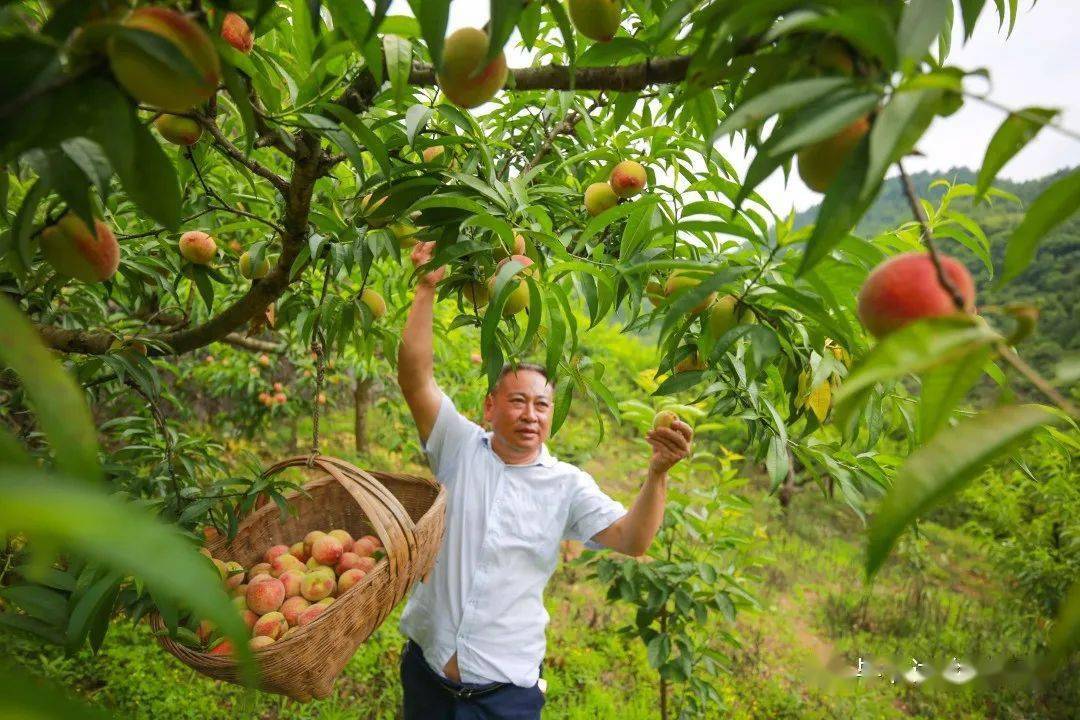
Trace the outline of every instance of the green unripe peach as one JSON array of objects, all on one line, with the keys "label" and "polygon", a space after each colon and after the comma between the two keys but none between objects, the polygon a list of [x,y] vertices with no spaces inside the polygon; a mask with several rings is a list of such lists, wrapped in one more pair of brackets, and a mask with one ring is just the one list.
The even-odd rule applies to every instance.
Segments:
[{"label": "green unripe peach", "polygon": [[489,38],[485,31],[474,28],[461,28],[446,38],[442,58],[442,65],[437,75],[438,82],[444,93],[451,102],[463,108],[473,108],[491,100],[506,81],[508,70],[505,54],[501,51],[486,66],[480,67],[488,52]]},{"label": "green unripe peach", "polygon": [[854,149],[871,128],[869,117],[864,117],[854,122],[831,137],[804,148],[797,154],[799,175],[807,186],[813,190],[823,193],[827,191],[839,174],[847,158]]},{"label": "green unripe peach", "polygon": [[644,188],[647,178],[645,168],[638,162],[631,160],[624,160],[614,167],[609,177],[609,183],[615,194],[619,197],[629,197],[637,194]]},{"label": "green unripe peach", "polygon": [[103,221],[95,220],[93,233],[81,218],[69,211],[54,224],[47,227],[40,233],[40,243],[45,260],[62,276],[76,279],[88,283],[100,282],[112,278],[119,266],[119,246],[110,228]]},{"label": "green unripe peach", "polygon": [[419,229],[412,225],[407,223],[392,223],[389,228],[394,235],[400,248],[404,250],[411,249],[418,241],[418,237]]},{"label": "green unripe peach", "polygon": [[361,295],[361,300],[370,310],[375,320],[379,320],[385,315],[387,308],[384,298],[377,292],[370,288],[365,288]]},{"label": "green unripe peach", "polygon": [[262,279],[270,272],[270,266],[268,261],[265,257],[261,257],[257,265],[252,266],[252,259],[250,253],[244,252],[239,259],[239,270],[241,275],[247,279]]},{"label": "green unripe peach", "polygon": [[657,413],[654,417],[653,426],[654,429],[663,427],[670,428],[675,421],[679,419],[676,413],[670,410],[666,410]]},{"label": "green unripe peach", "polygon": [[121,24],[126,28],[153,33],[169,43],[191,63],[194,72],[178,71],[145,50],[123,34],[114,35],[106,45],[113,76],[137,101],[172,112],[185,112],[209,99],[215,92],[221,78],[219,58],[211,40],[198,25],[182,13],[163,7],[142,7],[133,11]]},{"label": "green unripe peach", "polygon": [[609,183],[593,183],[586,188],[584,195],[584,204],[586,209],[591,216],[595,216],[615,206],[618,201],[618,197],[611,187]]},{"label": "green unripe peach", "polygon": [[178,145],[188,146],[193,145],[199,140],[203,132],[203,128],[199,122],[191,118],[169,114],[162,114],[154,122],[154,126],[162,137],[169,142]]},{"label": "green unripe peach", "polygon": [[717,338],[737,325],[736,309],[737,297],[730,295],[724,295],[716,300],[709,308],[705,323],[712,338]]},{"label": "green unripe peach", "polygon": [[478,309],[486,306],[489,301],[489,292],[488,285],[475,281],[471,281],[462,286],[463,296],[471,302],[474,307]]},{"label": "green unripe peach", "polygon": [[498,262],[501,261],[513,255],[524,255],[526,251],[526,245],[524,237],[518,233],[514,237],[513,247],[509,253],[501,242],[497,243],[492,252],[494,261]]},{"label": "green unripe peach", "polygon": [[384,227],[389,221],[389,217],[383,217],[373,218],[372,216],[377,212],[379,207],[384,203],[387,198],[385,196],[373,201],[373,194],[368,194],[362,198],[360,205],[359,212],[360,216],[369,227],[376,228]]},{"label": "green unripe peach", "polygon": [[610,41],[618,31],[621,19],[622,7],[622,0],[569,0],[569,13],[572,21],[577,30],[590,39],[602,42]]},{"label": "green unripe peach", "polygon": [[[665,295],[670,296],[680,291],[689,289],[700,284],[701,279],[696,277],[691,276],[680,271],[675,271],[669,277],[665,286]],[[716,297],[716,293],[713,292],[708,295],[697,305],[689,310],[691,314],[698,314],[710,306]]]},{"label": "green unripe peach", "polygon": [[[530,291],[527,283],[521,280],[511,279],[509,282],[516,284],[510,293],[503,307],[502,314],[505,318],[516,314],[530,305]],[[494,296],[495,292],[495,287],[496,277],[494,274],[488,281],[489,295]]]}]

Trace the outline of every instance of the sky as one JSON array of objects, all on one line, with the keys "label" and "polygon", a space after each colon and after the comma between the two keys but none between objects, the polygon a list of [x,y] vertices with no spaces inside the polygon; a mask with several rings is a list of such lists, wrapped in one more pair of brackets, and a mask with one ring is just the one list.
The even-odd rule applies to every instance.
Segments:
[{"label": "sky", "polygon": [[[1021,0],[1021,10],[1012,37],[998,29],[993,3],[988,3],[972,39],[964,45],[958,18],[949,63],[968,70],[987,68],[990,74],[992,86],[977,78],[968,81],[968,91],[988,95],[993,101],[1013,109],[1035,106],[1061,109],[1057,122],[1080,132],[1080,45],[1075,36],[1080,24],[1080,4],[1074,0],[1041,0],[1032,7],[1031,0]],[[992,135],[1005,116],[1002,111],[970,99],[961,111],[948,118],[938,118],[916,148],[926,157],[912,157],[905,161],[907,171],[943,170],[962,165],[978,169]],[[1013,180],[1024,180],[1043,176],[1065,167],[1080,165],[1080,142],[1047,128],[1003,169],[999,176]],[[791,209],[803,210],[821,201],[821,196],[805,187],[795,172],[786,184],[779,170],[758,189],[779,216]],[[488,3],[475,0],[460,0],[451,4],[448,31],[467,26],[479,27],[488,21]],[[530,65],[530,55],[513,46],[519,41],[516,31],[506,51],[511,68]],[[725,154],[741,173],[750,162],[740,150],[731,150]],[[389,12],[396,14],[411,14],[406,0],[395,0]]]}]

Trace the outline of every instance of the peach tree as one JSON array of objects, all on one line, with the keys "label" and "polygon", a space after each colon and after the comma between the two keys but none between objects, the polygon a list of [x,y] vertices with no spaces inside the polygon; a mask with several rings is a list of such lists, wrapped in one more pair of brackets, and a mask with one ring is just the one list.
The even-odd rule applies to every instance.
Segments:
[{"label": "peach tree", "polygon": [[[948,62],[953,26],[969,37],[978,22],[1015,23],[1017,4],[976,0],[617,1],[492,1],[487,26],[447,32],[450,0],[413,0],[412,16],[390,15],[388,2],[219,0],[182,2],[5,2],[0,9],[0,54],[7,72],[0,88],[0,284],[10,305],[89,391],[89,398],[133,384],[158,403],[161,374],[182,375],[217,342],[271,357],[376,352],[391,359],[412,273],[407,252],[419,240],[436,242],[436,263],[450,266],[439,300],[458,310],[443,334],[469,325],[480,331],[483,372],[491,379],[508,358],[539,358],[559,380],[555,427],[562,423],[574,398],[619,418],[602,366],[581,357],[580,334],[614,316],[631,332],[655,333],[661,358],[656,395],[686,394],[716,416],[741,420],[748,452],[764,464],[777,492],[789,492],[794,474],[833,487],[856,512],[883,495],[869,529],[867,571],[872,577],[901,533],[1025,436],[1076,419],[1076,406],[1030,368],[1014,349],[1037,319],[1029,306],[978,314],[970,278],[955,273],[939,246],[945,238],[986,256],[986,235],[958,213],[935,213],[912,191],[902,164],[932,123],[945,122],[966,102],[989,102],[964,88],[973,71]],[[1077,210],[1080,174],[1060,179],[1032,204],[1010,241],[997,282],[1007,282],[1030,262],[1043,234]],[[1008,110],[990,142],[977,185],[951,188],[954,195],[991,200],[996,172],[1043,129],[1057,127],[1053,109]],[[4,443],[4,462],[17,462],[24,445],[67,476],[63,443],[25,420],[34,395],[20,367],[5,357],[4,414],[23,441]],[[147,491],[168,519],[194,529],[223,501],[230,526],[264,487],[249,482],[239,501],[181,474],[173,488]],[[777,170],[794,171],[825,197],[815,223],[802,229],[774,213],[755,188]],[[907,188],[913,223],[877,239],[851,233],[894,168]],[[1009,386],[1008,371],[1058,408],[1004,401],[969,418],[954,412],[986,373]],[[1045,668],[1064,655],[1080,628],[1080,589],[1063,612]],[[716,146],[732,135],[754,150],[748,169],[740,174]],[[908,437],[911,453],[900,463],[875,451],[884,432]],[[515,31],[529,64],[509,69],[504,49]],[[89,599],[88,618],[108,618],[112,590]],[[97,461],[85,436],[79,462]],[[911,398],[904,382],[914,375],[921,389]],[[85,588],[61,591],[77,606]],[[30,342],[5,330],[4,345]]]}]

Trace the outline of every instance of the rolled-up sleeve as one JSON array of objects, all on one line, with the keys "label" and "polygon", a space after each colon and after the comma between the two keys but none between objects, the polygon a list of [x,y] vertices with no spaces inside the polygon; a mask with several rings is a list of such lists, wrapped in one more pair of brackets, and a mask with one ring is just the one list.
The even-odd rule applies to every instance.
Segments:
[{"label": "rolled-up sleeve", "polygon": [[451,485],[458,474],[455,470],[459,463],[460,452],[470,439],[483,432],[482,428],[460,414],[449,397],[444,392],[439,410],[432,430],[424,447],[429,465],[437,480],[447,486]]},{"label": "rolled-up sleeve", "polygon": [[597,534],[628,513],[625,507],[602,491],[592,476],[580,471],[575,480],[566,527],[562,538],[582,541],[587,548],[597,550],[605,547],[590,538]]}]

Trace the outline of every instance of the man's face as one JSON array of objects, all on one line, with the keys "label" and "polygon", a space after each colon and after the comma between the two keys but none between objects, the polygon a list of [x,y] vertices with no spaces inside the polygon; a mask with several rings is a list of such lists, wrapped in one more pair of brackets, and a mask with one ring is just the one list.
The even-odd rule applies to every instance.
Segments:
[{"label": "man's face", "polygon": [[517,452],[526,453],[539,450],[549,436],[553,410],[553,389],[543,375],[532,370],[521,370],[506,374],[493,391],[485,398],[484,417],[490,423],[497,440],[502,444]]}]

